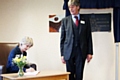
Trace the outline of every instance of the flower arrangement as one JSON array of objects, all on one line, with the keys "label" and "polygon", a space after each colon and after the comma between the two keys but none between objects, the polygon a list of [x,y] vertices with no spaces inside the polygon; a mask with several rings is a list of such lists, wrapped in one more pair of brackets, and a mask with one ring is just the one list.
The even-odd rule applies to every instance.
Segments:
[{"label": "flower arrangement", "polygon": [[13,58],[13,63],[14,63],[18,66],[19,70],[18,72],[19,76],[23,76],[24,74],[23,67],[27,64],[27,60],[26,56],[21,57],[15,56],[17,57]]}]

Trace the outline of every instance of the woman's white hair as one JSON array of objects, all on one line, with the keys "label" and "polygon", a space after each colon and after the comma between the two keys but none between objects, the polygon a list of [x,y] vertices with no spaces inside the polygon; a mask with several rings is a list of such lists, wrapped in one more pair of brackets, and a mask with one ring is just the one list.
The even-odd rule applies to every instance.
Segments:
[{"label": "woman's white hair", "polygon": [[29,37],[25,36],[26,37],[22,38],[21,42],[20,40],[20,45],[24,44],[25,45],[29,45],[31,48],[33,45],[33,39]]}]

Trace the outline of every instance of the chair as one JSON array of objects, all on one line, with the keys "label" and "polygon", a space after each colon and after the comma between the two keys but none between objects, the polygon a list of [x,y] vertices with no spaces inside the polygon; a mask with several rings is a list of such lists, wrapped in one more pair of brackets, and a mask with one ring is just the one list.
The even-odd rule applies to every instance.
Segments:
[{"label": "chair", "polygon": [[6,73],[6,67],[8,56],[11,50],[19,44],[17,43],[0,43],[0,65],[3,65],[2,73]]}]

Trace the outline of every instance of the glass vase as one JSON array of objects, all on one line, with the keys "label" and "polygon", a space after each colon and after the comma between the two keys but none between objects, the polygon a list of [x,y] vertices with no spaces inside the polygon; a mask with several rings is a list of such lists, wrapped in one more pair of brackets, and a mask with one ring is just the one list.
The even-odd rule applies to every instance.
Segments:
[{"label": "glass vase", "polygon": [[21,76],[25,76],[24,75],[23,67],[19,67],[18,76],[23,77]]}]

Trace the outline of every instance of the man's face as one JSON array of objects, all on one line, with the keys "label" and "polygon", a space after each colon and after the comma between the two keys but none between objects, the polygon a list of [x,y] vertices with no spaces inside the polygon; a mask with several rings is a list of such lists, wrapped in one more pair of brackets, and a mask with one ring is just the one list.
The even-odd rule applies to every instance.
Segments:
[{"label": "man's face", "polygon": [[79,13],[79,9],[80,7],[79,6],[71,5],[70,4],[69,9],[71,14],[73,15],[77,15]]}]

